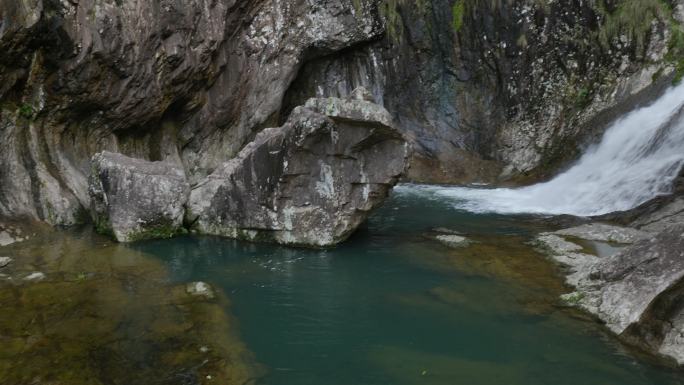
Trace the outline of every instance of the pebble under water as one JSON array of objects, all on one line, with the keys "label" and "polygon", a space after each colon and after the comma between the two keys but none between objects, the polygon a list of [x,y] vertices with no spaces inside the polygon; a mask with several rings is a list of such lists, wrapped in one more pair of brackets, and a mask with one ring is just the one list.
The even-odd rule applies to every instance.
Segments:
[{"label": "pebble under water", "polygon": [[[238,319],[242,339],[269,371],[257,383],[274,385],[341,384],[558,385],[654,385],[684,384],[682,373],[640,355],[616,341],[601,326],[579,312],[563,307],[556,298],[567,290],[553,265],[526,243],[549,223],[531,218],[466,213],[437,198],[399,193],[394,195],[350,241],[332,250],[302,250],[214,238],[194,237],[140,243],[131,247],[158,257],[171,271],[172,280],[177,282],[206,281],[223,290],[232,302],[230,310]],[[462,249],[449,249],[429,237],[440,226],[461,232],[475,242]]]}]

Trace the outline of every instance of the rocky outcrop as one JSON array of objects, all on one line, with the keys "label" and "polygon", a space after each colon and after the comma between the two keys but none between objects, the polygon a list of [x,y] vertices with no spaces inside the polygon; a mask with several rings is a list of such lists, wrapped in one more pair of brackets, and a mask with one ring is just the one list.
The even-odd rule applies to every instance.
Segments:
[{"label": "rocky outcrop", "polygon": [[[684,304],[681,300],[684,290],[684,225],[680,223],[666,228],[658,233],[650,233],[630,228],[593,224],[542,235],[537,239],[552,257],[567,268],[567,281],[575,288],[575,292],[562,296],[566,302],[584,309],[595,315],[624,340],[653,352],[673,358],[680,364],[684,363]],[[632,244],[609,256],[595,255],[576,243],[575,239],[617,241]]]},{"label": "rocky outcrop", "polygon": [[113,235],[120,243],[155,238],[169,238],[182,231],[186,203],[191,190],[183,170],[168,162],[150,162],[108,152],[101,152],[93,157],[89,188],[92,217],[99,232]]},{"label": "rocky outcrop", "polygon": [[600,132],[604,122],[668,83],[680,50],[672,36],[679,30],[671,10],[658,1],[635,4],[633,0],[609,3],[561,1],[548,4],[532,0],[500,3],[475,0],[435,0],[416,2],[400,0],[286,1],[266,0],[248,2],[199,0],[182,2],[29,0],[0,2],[0,139],[5,147],[0,154],[0,216],[32,218],[63,226],[83,222],[90,206],[87,183],[91,155],[105,150],[151,161],[169,161],[185,169],[190,183],[197,183],[235,155],[262,129],[285,123],[291,111],[312,97],[346,97],[356,88],[364,85],[393,116],[395,123],[415,149],[408,178],[418,181],[462,182],[498,180],[504,168],[507,176],[550,173]]},{"label": "rocky outcrop", "polygon": [[284,126],[264,130],[234,158],[193,188],[188,207],[188,221],[197,232],[251,240],[274,241],[284,244],[320,247],[333,245],[347,238],[367,217],[372,209],[382,203],[406,169],[408,146],[404,138],[393,126],[391,115],[379,105],[363,99],[364,92],[358,91],[359,98],[345,100],[334,98],[309,100],[305,106],[296,108]]},{"label": "rocky outcrop", "polygon": [[586,145],[599,137],[606,125],[637,104],[649,101],[666,86],[670,84],[674,65],[667,58],[671,30],[669,5],[656,1],[580,2],[563,0],[552,2],[524,1],[508,2],[466,1],[463,7],[459,37],[465,73],[471,85],[464,90],[470,99],[481,98],[491,104],[464,110],[463,120],[476,127],[487,121],[491,129],[481,135],[492,139],[484,142],[482,149],[505,165],[504,175],[531,174],[551,176],[558,166],[576,157]]},{"label": "rocky outcrop", "polygon": [[285,92],[305,61],[381,37],[384,28],[376,0],[257,1],[213,0],[180,1],[77,1],[30,0],[0,2],[0,137],[4,147],[0,155],[0,216],[33,218],[56,224],[82,223],[90,205],[88,191],[89,161],[93,154],[105,150],[140,159],[172,162],[186,170],[190,181],[196,183],[233,156],[263,128],[276,125]]},{"label": "rocky outcrop", "polygon": [[587,240],[609,242],[624,244],[631,244],[635,242],[646,238],[652,235],[647,232],[638,230],[633,228],[616,226],[603,223],[591,223],[557,231],[554,234],[562,236],[569,236]]},{"label": "rocky outcrop", "polygon": [[663,1],[578,2],[566,0],[553,2],[525,1],[436,0],[419,2],[396,0],[386,2],[387,34],[383,40],[308,62],[286,96],[287,102],[293,108],[311,96],[345,96],[357,86],[366,86],[396,118],[398,126],[410,139],[417,150],[411,160],[410,179],[419,181],[467,183],[472,182],[493,182],[525,175],[538,178],[551,175],[561,165],[575,158],[586,145],[596,140],[611,121],[637,104],[650,101],[671,82],[674,69],[673,35],[680,27],[670,22],[672,11]]}]

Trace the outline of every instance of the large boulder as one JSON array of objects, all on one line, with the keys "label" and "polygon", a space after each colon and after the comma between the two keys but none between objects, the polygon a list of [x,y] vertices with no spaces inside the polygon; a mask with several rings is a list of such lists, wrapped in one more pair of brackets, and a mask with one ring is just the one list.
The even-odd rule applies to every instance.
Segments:
[{"label": "large boulder", "polygon": [[408,145],[404,138],[393,126],[391,116],[384,108],[368,100],[365,92],[357,92],[354,99],[323,98],[309,100],[304,107],[295,108],[287,122],[282,127],[265,129],[233,159],[226,163],[193,189],[189,201],[187,218],[197,232],[251,240],[269,241],[292,245],[323,247],[333,245],[344,240],[365,220],[372,209],[381,204],[406,169]]},{"label": "large boulder", "polygon": [[113,235],[120,243],[155,238],[170,238],[183,230],[183,218],[190,189],[183,170],[173,164],[166,162],[152,162],[127,157],[123,155],[109,152],[101,152],[92,157],[92,172],[89,182],[89,190],[91,201],[91,214],[99,232]]}]

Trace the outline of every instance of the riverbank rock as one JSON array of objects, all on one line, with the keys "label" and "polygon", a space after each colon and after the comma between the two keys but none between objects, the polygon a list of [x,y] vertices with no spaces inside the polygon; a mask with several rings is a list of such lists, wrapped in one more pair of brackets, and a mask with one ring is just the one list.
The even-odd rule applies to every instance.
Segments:
[{"label": "riverbank rock", "polygon": [[[547,252],[557,261],[568,268],[566,280],[576,291],[561,297],[568,303],[582,308],[597,316],[611,330],[624,340],[653,352],[673,358],[680,364],[684,364],[684,303],[680,300],[684,294],[684,224],[673,225],[656,234],[627,228],[594,224],[541,235],[537,240],[547,247]],[[580,246],[561,237],[568,236],[585,239],[613,241],[617,239],[634,242],[613,255],[602,258],[584,251]]]},{"label": "riverbank rock", "polygon": [[628,227],[623,227],[600,223],[591,223],[557,231],[554,233],[562,236],[570,236],[587,240],[610,242],[625,244],[630,244],[643,239],[647,238],[652,235],[647,232]]},{"label": "riverbank rock", "polygon": [[166,162],[150,162],[143,160],[130,158],[117,153],[103,152],[95,155],[92,160],[92,172],[89,183],[89,190],[91,201],[91,214],[99,232],[113,235],[120,242],[127,242],[145,239],[160,238],[168,238],[182,231],[183,218],[185,210],[184,206],[189,194],[189,185],[181,168]]},{"label": "riverbank rock", "polygon": [[346,239],[386,197],[406,169],[408,146],[404,138],[392,125],[392,118],[384,108],[361,98],[347,99],[323,98],[309,100],[305,106],[294,109],[287,123],[280,127],[265,129],[233,159],[227,162],[192,190],[188,207],[188,221],[197,232],[251,240],[268,241],[291,245],[322,247],[334,245]]},{"label": "riverbank rock", "polygon": [[664,230],[671,226],[684,223],[684,197],[681,192],[678,196],[674,198],[669,202],[663,205],[653,212],[646,214],[640,216],[631,223],[631,225],[644,231],[659,232]]}]

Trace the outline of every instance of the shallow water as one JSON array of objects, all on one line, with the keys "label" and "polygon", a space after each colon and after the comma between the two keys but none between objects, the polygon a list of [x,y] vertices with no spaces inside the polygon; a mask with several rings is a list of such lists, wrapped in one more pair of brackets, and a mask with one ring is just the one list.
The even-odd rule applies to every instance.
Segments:
[{"label": "shallow water", "polygon": [[[528,218],[470,214],[456,210],[446,202],[408,194],[397,194],[369,220],[368,225],[345,244],[333,250],[299,250],[212,238],[184,238],[135,244],[135,249],[155,255],[169,267],[175,282],[206,281],[225,291],[232,302],[231,310],[238,318],[243,339],[269,371],[259,382],[272,385],[341,384],[438,384],[491,385],[684,384],[681,373],[647,363],[631,354],[597,324],[558,304],[556,297],[565,290],[554,266],[524,243],[544,225]],[[463,249],[450,249],[429,238],[439,226],[462,232],[476,242]]]}]

